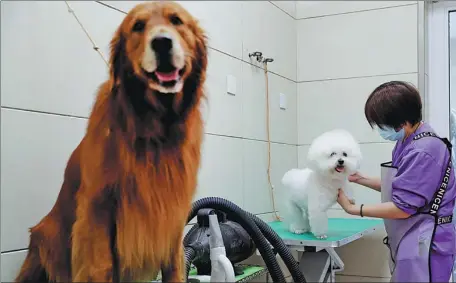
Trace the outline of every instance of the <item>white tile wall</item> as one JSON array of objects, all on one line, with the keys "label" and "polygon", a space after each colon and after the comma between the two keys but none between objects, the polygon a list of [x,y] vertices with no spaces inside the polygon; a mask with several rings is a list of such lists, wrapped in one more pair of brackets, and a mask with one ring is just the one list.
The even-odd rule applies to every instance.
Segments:
[{"label": "white tile wall", "polygon": [[2,108],[1,113],[1,205],[1,250],[5,251],[21,249],[27,247],[28,237],[28,228],[36,224],[53,206],[63,180],[63,175],[66,163],[71,153],[78,144],[85,131],[86,120],[84,119],[45,114]]},{"label": "white tile wall", "polygon": [[202,169],[200,169],[198,191],[195,200],[207,196],[216,196],[225,198],[235,203],[240,207],[244,207],[243,190],[243,174],[242,139],[226,137],[217,135],[207,134],[205,137],[202,149]]},{"label": "white tile wall", "polygon": [[298,144],[310,144],[314,138],[323,132],[335,128],[344,128],[351,132],[358,141],[363,143],[368,142],[385,142],[370,126],[365,119],[364,108],[365,102],[372,91],[380,84],[392,80],[402,80],[410,82],[417,86],[417,73],[403,75],[378,76],[335,80],[326,80],[302,83],[298,83]]},{"label": "white tile wall", "polygon": [[308,19],[298,21],[298,81],[308,81],[394,74],[417,72],[417,4],[348,14],[340,14],[332,16]]},{"label": "white tile wall", "polygon": [[[270,193],[270,186],[267,179],[268,154],[266,142],[261,142],[245,140],[243,145],[244,167],[244,191],[245,209],[253,213],[273,212],[272,201]],[[280,210],[281,197],[283,189],[281,182],[282,175],[291,168],[296,168],[297,162],[296,146],[284,144],[272,144],[271,151],[271,182],[274,187],[274,192],[276,206],[276,210]]]},{"label": "white tile wall", "polygon": [[[335,128],[346,128],[361,142],[361,149],[364,156],[360,171],[367,175],[380,176],[380,163],[391,159],[391,152],[394,145],[381,139],[369,126],[364,115],[364,104],[371,91],[381,83],[392,80],[402,80],[410,82],[418,86],[418,34],[417,1],[298,1],[296,6],[297,28],[297,48],[298,160],[299,167],[305,167],[309,144],[318,135],[325,131]],[[339,253],[345,263],[345,269],[336,280],[346,282],[381,282],[389,280],[390,275],[387,264],[388,256],[387,250],[382,243],[385,232],[381,230],[371,235],[339,249]],[[356,201],[360,203],[380,203],[380,193],[353,184]],[[336,204],[330,211],[330,217],[350,217]]]},{"label": "white tile wall", "polygon": [[22,263],[25,259],[27,253],[26,249],[21,251],[17,251],[6,253],[2,253],[1,256],[1,282],[13,282],[17,274],[18,273]]},{"label": "white tile wall", "polygon": [[[107,77],[107,68],[101,57],[92,49],[92,45],[64,2],[11,1],[1,3],[1,57],[1,108],[1,165],[2,170],[1,191],[1,244],[2,282],[12,281],[24,257],[28,241],[28,228],[37,223],[50,209],[54,203],[60,188],[66,163],[72,151],[78,144],[85,131],[86,121],[99,84]],[[197,198],[208,196],[224,197],[264,217],[271,216],[272,208],[266,174],[267,156],[265,77],[262,64],[251,64],[247,53],[261,50],[265,57],[274,57],[274,62],[269,65],[270,134],[272,142],[272,182],[280,193],[280,176],[291,167],[297,167],[297,136],[296,39],[295,2],[243,1],[180,1],[199,20],[209,35],[210,56],[206,88],[208,101],[204,108],[206,131],[203,147],[202,166],[200,171]],[[106,58],[111,37],[124,16],[138,1],[69,1],[70,5]],[[237,91],[235,95],[226,94],[226,75],[233,75],[236,79]],[[279,93],[285,93],[288,107],[284,110],[279,108]]]},{"label": "white tile wall", "polygon": [[[206,122],[206,132],[209,133],[241,137],[243,134],[243,115],[233,115],[233,113],[242,113],[243,109],[243,100],[244,96],[242,72],[243,66],[243,62],[236,58],[228,56],[212,49],[209,52],[208,73],[206,87],[208,100],[205,106],[207,115]],[[227,94],[227,75],[233,75],[236,80],[236,95],[231,95]]]},{"label": "white tile wall", "polygon": [[[12,1],[2,2],[1,65],[1,74],[2,106],[87,117],[98,85],[106,78],[106,66],[97,53],[93,51],[87,37],[72,17],[63,1],[56,2],[44,1]],[[105,9],[106,19],[105,24],[110,22],[112,10]],[[91,2],[86,2],[86,8],[90,9],[101,5]],[[91,20],[96,24],[101,21]],[[33,26],[33,32],[29,31]],[[29,36],[17,36],[21,34]]]}]

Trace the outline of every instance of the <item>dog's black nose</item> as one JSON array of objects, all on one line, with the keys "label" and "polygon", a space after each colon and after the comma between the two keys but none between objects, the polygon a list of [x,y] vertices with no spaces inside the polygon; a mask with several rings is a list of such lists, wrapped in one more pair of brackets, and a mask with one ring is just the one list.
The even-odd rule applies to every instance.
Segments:
[{"label": "dog's black nose", "polygon": [[152,40],[151,43],[151,48],[156,52],[161,55],[168,55],[171,50],[173,46],[173,43],[171,38],[164,36],[158,36]]},{"label": "dog's black nose", "polygon": [[339,165],[343,165],[344,164],[344,160],[343,159],[339,159],[338,162]]}]

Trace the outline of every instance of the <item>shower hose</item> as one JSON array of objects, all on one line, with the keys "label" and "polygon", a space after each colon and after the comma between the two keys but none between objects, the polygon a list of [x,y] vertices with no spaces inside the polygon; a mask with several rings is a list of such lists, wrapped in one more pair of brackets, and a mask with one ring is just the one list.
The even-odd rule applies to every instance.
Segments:
[{"label": "shower hose", "polygon": [[[207,208],[215,209],[226,213],[228,218],[240,224],[247,232],[253,240],[263,259],[273,282],[285,283],[286,281],[282,271],[277,261],[274,251],[278,253],[290,272],[294,282],[306,283],[303,273],[299,269],[298,264],[290,252],[288,248],[277,234],[271,229],[269,225],[251,213],[245,211],[230,201],[216,197],[207,197],[194,202],[188,218],[188,223],[195,217],[200,209]],[[198,255],[199,246],[189,245],[187,237],[184,237],[185,257],[187,276],[192,262]],[[197,229],[197,225],[193,225],[192,229]]]}]

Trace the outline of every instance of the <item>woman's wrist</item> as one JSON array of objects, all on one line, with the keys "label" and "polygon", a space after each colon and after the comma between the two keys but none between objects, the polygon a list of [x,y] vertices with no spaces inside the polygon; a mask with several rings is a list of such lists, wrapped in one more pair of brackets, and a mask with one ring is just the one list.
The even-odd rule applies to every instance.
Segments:
[{"label": "woman's wrist", "polygon": [[351,215],[360,216],[360,206],[358,205],[353,204],[349,206],[347,210],[347,213]]},{"label": "woman's wrist", "polygon": [[361,185],[370,188],[374,190],[379,191],[381,190],[381,183],[379,179],[378,178],[374,178],[362,176],[360,178],[356,179],[355,183],[359,185]]}]

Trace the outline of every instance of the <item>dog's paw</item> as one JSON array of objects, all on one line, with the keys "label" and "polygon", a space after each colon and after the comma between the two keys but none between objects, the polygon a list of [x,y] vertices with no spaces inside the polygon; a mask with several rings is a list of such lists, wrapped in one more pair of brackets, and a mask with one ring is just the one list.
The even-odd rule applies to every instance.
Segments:
[{"label": "dog's paw", "polygon": [[328,230],[326,229],[314,229],[310,232],[318,239],[319,239],[323,240],[327,238],[327,234]]},{"label": "dog's paw", "polygon": [[307,229],[300,227],[295,227],[294,225],[290,225],[290,229],[289,227],[290,232],[294,233],[295,234],[303,234],[308,232],[308,229]]},{"label": "dog's paw", "polygon": [[307,231],[303,229],[293,229],[291,232],[295,234],[305,234]]},{"label": "dog's paw", "polygon": [[320,240],[324,240],[327,239],[327,235],[323,234],[325,235],[321,235],[315,237]]}]

